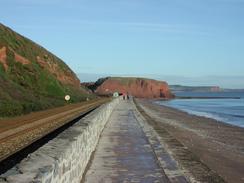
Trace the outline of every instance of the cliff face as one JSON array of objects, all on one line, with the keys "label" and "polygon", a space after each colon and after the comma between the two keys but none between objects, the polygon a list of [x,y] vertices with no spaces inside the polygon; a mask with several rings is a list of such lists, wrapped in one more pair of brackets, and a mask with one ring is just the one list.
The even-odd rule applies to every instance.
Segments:
[{"label": "cliff face", "polygon": [[68,93],[71,97],[72,102],[77,102],[85,99],[88,93],[83,89],[81,88],[79,80],[71,69],[60,59],[42,47],[30,40],[20,35],[4,25],[0,24],[0,116],[9,116],[22,114],[38,110],[46,109],[51,107],[63,105],[65,104],[64,97]]},{"label": "cliff face", "polygon": [[0,65],[2,65],[5,72],[11,72],[11,68],[8,66],[15,67],[19,62],[21,66],[25,65],[28,67],[32,67],[37,66],[40,71],[45,70],[56,79],[63,84],[67,84],[75,88],[79,88],[80,84],[79,80],[72,70],[60,59],[42,47],[15,32],[1,24],[0,25]]},{"label": "cliff face", "polygon": [[171,93],[167,83],[163,81],[158,81],[149,79],[139,78],[107,78],[103,83],[96,88],[95,93],[96,93],[100,95],[104,95],[111,94],[115,92],[123,93],[127,93],[127,92],[131,95],[140,98],[171,98],[173,97],[172,93]]}]

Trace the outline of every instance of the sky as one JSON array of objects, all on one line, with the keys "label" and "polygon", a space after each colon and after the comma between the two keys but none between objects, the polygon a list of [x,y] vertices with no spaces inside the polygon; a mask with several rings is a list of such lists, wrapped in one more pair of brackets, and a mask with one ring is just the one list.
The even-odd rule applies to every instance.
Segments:
[{"label": "sky", "polygon": [[1,2],[0,13],[0,22],[41,45],[65,61],[83,82],[93,78],[108,75],[133,76],[148,76],[152,78],[166,80],[171,84],[204,85],[218,85],[222,87],[237,88],[244,88],[244,0],[44,0],[40,1],[32,0],[9,0]]}]

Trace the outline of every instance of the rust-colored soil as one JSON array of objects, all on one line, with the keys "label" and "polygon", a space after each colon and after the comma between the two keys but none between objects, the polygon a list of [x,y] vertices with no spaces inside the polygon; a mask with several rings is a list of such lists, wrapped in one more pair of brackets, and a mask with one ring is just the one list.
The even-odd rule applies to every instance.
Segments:
[{"label": "rust-colored soil", "polygon": [[24,65],[32,63],[29,61],[29,60],[23,57],[15,52],[14,53],[16,62],[18,62]]},{"label": "rust-colored soil", "polygon": [[49,59],[45,60],[43,59],[39,56],[37,56],[37,63],[43,68],[47,70],[54,75],[55,75],[60,82],[66,84],[70,84],[76,87],[80,87],[80,82],[78,78],[74,77],[74,74],[71,72],[67,70],[64,70],[60,69],[60,67],[58,63],[56,63]]},{"label": "rust-colored soil", "polygon": [[5,72],[8,68],[7,62],[6,59],[7,58],[6,51],[6,47],[2,47],[0,50],[0,64],[2,64],[5,70]]}]

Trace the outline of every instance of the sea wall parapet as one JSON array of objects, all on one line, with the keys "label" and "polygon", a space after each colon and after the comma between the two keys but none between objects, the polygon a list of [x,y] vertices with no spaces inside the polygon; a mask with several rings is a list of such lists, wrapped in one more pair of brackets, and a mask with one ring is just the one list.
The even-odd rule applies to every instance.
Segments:
[{"label": "sea wall parapet", "polygon": [[95,149],[99,139],[100,135],[108,120],[114,108],[117,104],[120,99],[115,99],[111,102],[103,105],[98,108],[80,120],[72,126],[63,132],[43,146],[36,151],[29,155],[18,164],[14,167],[5,173],[0,176],[0,183],[48,183],[80,183],[83,174],[92,154]]}]

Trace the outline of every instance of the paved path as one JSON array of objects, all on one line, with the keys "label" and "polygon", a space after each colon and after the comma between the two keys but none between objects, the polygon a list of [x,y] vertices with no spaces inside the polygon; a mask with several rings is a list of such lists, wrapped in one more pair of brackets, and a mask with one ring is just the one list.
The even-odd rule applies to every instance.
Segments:
[{"label": "paved path", "polygon": [[84,179],[84,182],[91,183],[121,183],[137,182],[144,183],[169,182],[159,164],[149,142],[134,115],[134,109],[131,101],[122,101],[115,109],[111,116],[109,121],[102,134],[98,145],[93,158]]}]

